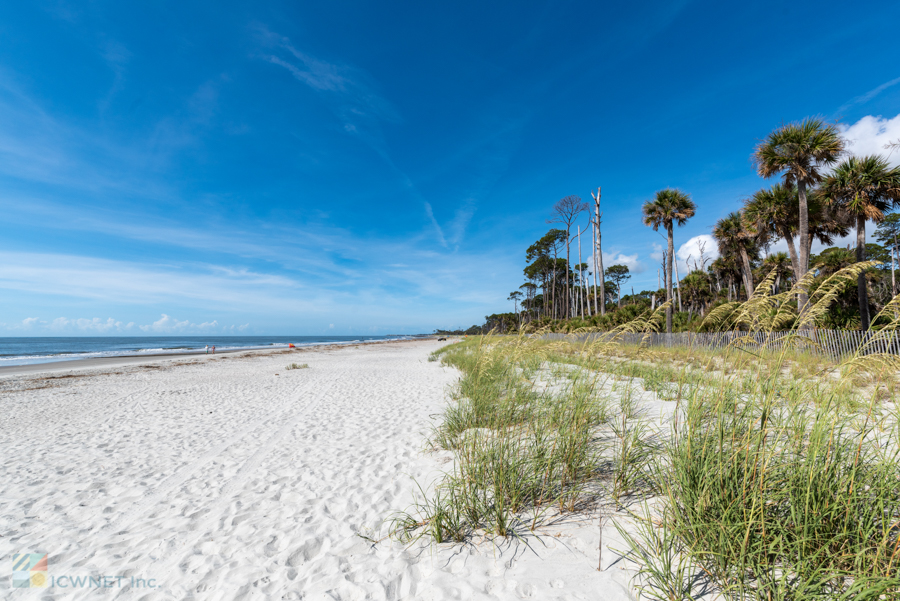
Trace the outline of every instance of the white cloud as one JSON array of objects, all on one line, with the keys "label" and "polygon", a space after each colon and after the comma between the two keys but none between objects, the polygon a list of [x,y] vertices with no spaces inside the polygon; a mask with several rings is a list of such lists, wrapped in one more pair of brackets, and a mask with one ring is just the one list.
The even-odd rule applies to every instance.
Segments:
[{"label": "white cloud", "polygon": [[149,325],[143,325],[139,326],[141,330],[147,332],[151,331],[156,332],[169,332],[182,330],[191,325],[189,321],[190,320],[180,321],[166,314],[162,314],[161,318]]},{"label": "white cloud", "polygon": [[657,262],[661,262],[663,258],[663,252],[664,250],[661,244],[653,242],[652,244],[653,252],[650,254],[650,258]]},{"label": "white cloud", "polygon": [[[847,248],[854,249],[856,245],[855,227],[848,236],[834,239],[832,244],[826,245],[822,244],[817,240],[813,240],[811,251],[813,254],[817,254],[826,248],[833,247]],[[788,252],[786,240],[780,239],[769,247],[768,253],[773,254],[779,252]],[[866,241],[870,243],[879,243],[875,238],[875,227],[871,222],[867,222],[866,233]]]},{"label": "white cloud", "polygon": [[110,317],[105,320],[96,317],[91,319],[82,318],[71,320],[64,317],[60,317],[55,319],[49,324],[47,329],[64,331],[73,329],[85,332],[107,333],[114,332],[126,332],[134,327],[134,323],[125,324]]},{"label": "white cloud", "polygon": [[[216,329],[218,325],[217,319],[210,322],[204,322],[199,324],[193,323],[188,320],[181,321],[166,314],[162,314],[160,319],[148,325],[142,325],[138,327],[145,332],[165,333],[186,332],[207,332]],[[235,326],[233,325],[229,327],[233,330]]]},{"label": "white cloud", "polygon": [[29,318],[26,318],[22,320],[22,326],[25,328],[30,328],[36,323],[39,321],[39,318],[33,317]]},{"label": "white cloud", "polygon": [[630,274],[637,274],[642,273],[646,270],[646,266],[639,260],[637,254],[631,255],[625,255],[621,253],[609,253],[603,252],[603,263],[605,268],[618,264],[628,266]]},{"label": "white cloud", "polygon": [[703,258],[708,259],[705,263],[706,268],[714,260],[719,257],[717,246],[713,236],[706,234],[693,237],[679,247],[675,254],[678,261],[678,268],[679,276],[683,277],[697,266],[701,265],[701,248],[702,250]]},{"label": "white cloud", "polygon": [[869,115],[862,118],[854,124],[848,126],[843,124],[838,125],[842,136],[847,142],[847,149],[852,155],[862,156],[875,154],[887,157],[889,162],[895,166],[900,165],[900,150],[889,151],[884,148],[886,144],[900,141],[900,115],[890,118],[883,118]]}]

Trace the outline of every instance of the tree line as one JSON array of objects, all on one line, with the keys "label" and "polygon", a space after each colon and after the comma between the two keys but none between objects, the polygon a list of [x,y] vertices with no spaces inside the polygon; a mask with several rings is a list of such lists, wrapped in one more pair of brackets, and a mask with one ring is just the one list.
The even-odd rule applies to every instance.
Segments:
[{"label": "tree line", "polygon": [[[816,323],[819,327],[870,329],[872,316],[897,294],[896,268],[900,233],[900,213],[889,212],[900,207],[900,167],[891,167],[885,155],[856,156],[849,153],[836,125],[817,118],[811,118],[776,128],[752,150],[751,160],[760,177],[778,180],[743,200],[742,207],[717,221],[711,233],[720,255],[713,261],[701,243],[698,256],[687,257],[688,272],[679,277],[675,251],[675,228],[684,226],[698,211],[689,193],[677,188],[662,189],[642,205],[641,223],[665,234],[667,245],[660,266],[657,289],[625,294],[629,271],[626,265],[603,266],[601,188],[591,193],[593,204],[584,203],[579,196],[565,196],[554,205],[548,223],[555,226],[526,249],[525,283],[509,295],[514,311],[487,316],[482,330],[509,330],[544,327],[566,330],[587,326],[612,328],[666,302],[666,332],[697,328],[708,311],[727,301],[751,299],[758,284],[775,269],[774,292],[787,289],[812,271],[812,291],[830,275],[850,264],[874,259],[880,265],[860,274],[855,291],[849,291],[835,300],[830,312]],[[855,249],[830,246],[853,231],[855,235]],[[866,242],[866,223],[875,223],[877,244]],[[808,299],[804,293],[796,295],[796,314],[804,310]],[[772,245],[783,240],[788,252],[769,252]],[[814,240],[828,247],[816,256],[811,252]],[[900,141],[884,146],[887,151],[900,151]]]}]

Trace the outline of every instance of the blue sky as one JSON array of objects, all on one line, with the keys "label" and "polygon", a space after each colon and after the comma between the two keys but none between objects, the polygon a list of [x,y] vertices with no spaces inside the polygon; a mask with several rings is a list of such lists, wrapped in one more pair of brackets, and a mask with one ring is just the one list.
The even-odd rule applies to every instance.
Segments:
[{"label": "blue sky", "polygon": [[485,314],[512,309],[506,295],[523,283],[524,249],[550,227],[545,222],[556,199],[603,187],[605,260],[630,264],[635,290],[655,287],[660,236],[640,223],[640,204],[660,188],[674,185],[692,194],[699,214],[675,235],[683,259],[715,222],[762,185],[749,160],[754,144],[781,123],[815,115],[838,121],[856,153],[876,152],[888,140],[900,139],[900,80],[895,33],[900,7],[896,2],[843,3],[721,2],[598,3],[303,3],[163,2],[47,2],[0,4],[0,335],[223,333],[268,334],[410,333],[481,323]]}]

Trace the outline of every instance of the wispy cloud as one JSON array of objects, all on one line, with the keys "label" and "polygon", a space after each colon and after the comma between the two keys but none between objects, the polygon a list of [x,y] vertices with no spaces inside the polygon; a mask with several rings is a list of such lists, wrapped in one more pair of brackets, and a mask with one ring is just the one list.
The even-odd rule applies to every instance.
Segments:
[{"label": "wispy cloud", "polygon": [[[175,153],[196,142],[196,134],[199,128],[208,126],[214,106],[216,81],[202,83],[184,102],[175,115],[159,117],[154,127],[147,133],[121,137],[59,117],[34,98],[18,76],[0,68],[0,174],[14,180],[42,184],[46,190],[63,190],[68,197],[100,194],[168,201],[178,197],[175,187],[164,178],[155,177],[156,171],[167,165]],[[100,99],[102,113],[102,106],[109,99]]]},{"label": "wispy cloud", "polygon": [[126,323],[111,317],[106,319],[98,318],[76,318],[58,317],[47,321],[36,317],[29,317],[16,324],[0,324],[0,330],[11,332],[26,332],[30,335],[39,334],[64,335],[86,335],[137,334],[142,332],[148,334],[168,334],[179,333],[184,334],[245,332],[251,324],[221,326],[217,320],[195,323],[188,320],[180,320],[167,314],[163,313],[159,319],[145,325],[139,325],[134,322]]},{"label": "wispy cloud", "polygon": [[[307,306],[305,301],[290,300],[289,293],[304,288],[298,282],[282,276],[247,272],[227,274],[214,267],[190,270],[180,266],[148,265],[71,255],[27,253],[0,253],[0,288],[37,293],[49,296],[90,299],[141,305],[170,302],[177,299],[199,301],[220,306],[230,303],[246,308],[255,306],[282,309]],[[271,291],[281,291],[277,296]]]},{"label": "wispy cloud", "polygon": [[299,67],[273,55],[267,57],[270,62],[286,68],[299,80],[307,84],[314,89],[322,91],[346,92],[351,82],[345,77],[339,74],[336,66],[315,59],[294,49],[290,44],[283,44],[301,63],[305,68]]},{"label": "wispy cloud", "polygon": [[900,77],[897,77],[880,85],[865,93],[852,99],[843,105],[838,109],[837,113],[840,114],[855,105],[860,104],[865,104],[886,90],[900,83]]},{"label": "wispy cloud", "polygon": [[474,199],[468,199],[463,205],[456,210],[453,219],[449,222],[448,227],[450,233],[449,242],[454,245],[457,251],[459,247],[459,244],[463,241],[467,228],[473,217],[476,211]]},{"label": "wispy cloud", "polygon": [[[382,288],[403,287],[410,294],[424,294],[422,283],[428,280],[424,272],[445,271],[448,279],[444,290],[436,291],[439,296],[451,298],[456,294],[454,280],[480,261],[481,255],[492,251],[485,249],[474,255],[433,253],[434,234],[426,239],[369,236],[361,237],[347,230],[322,224],[296,226],[247,221],[241,225],[200,223],[190,227],[156,218],[147,218],[137,223],[131,215],[95,210],[90,218],[78,210],[60,204],[3,198],[0,193],[0,206],[7,222],[31,226],[40,224],[66,231],[92,232],[133,242],[138,241],[158,247],[192,249],[217,256],[217,263],[197,263],[185,261],[179,265],[178,272],[194,271],[255,284],[298,285],[302,282],[314,281],[314,288],[325,293],[347,291],[348,287],[357,295],[361,289],[370,289],[377,295]],[[474,206],[467,204],[455,212],[453,220],[446,227],[448,238],[440,240],[442,248],[452,248],[457,254]],[[435,219],[433,226],[443,237],[443,230]],[[244,265],[249,262],[258,266],[258,270],[250,270]]]},{"label": "wispy cloud", "polygon": [[[0,252],[0,289],[40,295],[50,304],[70,304],[77,299],[86,300],[97,306],[120,306],[130,317],[150,306],[189,308],[193,313],[262,315],[269,316],[268,322],[314,321],[335,314],[351,315],[353,323],[410,324],[438,311],[443,315],[466,315],[472,307],[490,305],[501,292],[502,281],[495,281],[496,274],[507,274],[518,268],[517,256],[494,253],[489,261],[482,255],[443,254],[382,244],[385,261],[367,264],[321,280],[292,275],[261,272],[244,267],[192,262],[174,263],[141,263],[62,254]],[[481,286],[471,287],[471,273],[482,273],[487,280]],[[403,255],[407,262],[399,265],[386,259]]]},{"label": "wispy cloud", "polygon": [[424,206],[426,214],[434,229],[435,234],[440,245],[446,249],[448,246],[447,241],[442,228],[436,219],[434,215],[432,207],[429,202],[424,202]]},{"label": "wispy cloud", "polygon": [[326,97],[328,104],[342,121],[346,132],[362,134],[361,128],[373,126],[373,121],[399,122],[399,117],[392,104],[374,90],[372,84],[367,82],[368,78],[357,68],[320,59],[299,48],[287,37],[271,31],[262,25],[256,25],[255,29],[263,46],[271,51],[262,55],[264,59],[287,70],[299,81]]},{"label": "wispy cloud", "polygon": [[114,74],[114,80],[108,92],[101,100],[99,104],[100,113],[105,113],[110,106],[118,92],[122,90],[124,85],[126,70],[126,66],[131,57],[131,52],[122,44],[114,40],[107,39],[101,44],[100,53],[103,58],[107,63]]},{"label": "wispy cloud", "polygon": [[436,239],[440,246],[457,252],[465,235],[466,230],[476,210],[473,199],[469,199],[460,207],[455,210],[453,218],[442,227],[435,216],[431,203],[424,201],[424,206],[426,214],[432,226],[436,236]]}]

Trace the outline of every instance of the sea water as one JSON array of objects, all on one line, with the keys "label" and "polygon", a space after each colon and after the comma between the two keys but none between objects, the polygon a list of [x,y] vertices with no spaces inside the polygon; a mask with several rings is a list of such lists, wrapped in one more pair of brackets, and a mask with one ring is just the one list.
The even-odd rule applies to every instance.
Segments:
[{"label": "sea water", "polygon": [[344,344],[376,340],[407,339],[411,336],[388,335],[384,336],[152,336],[130,337],[0,337],[0,366],[21,365],[102,357],[178,354],[201,351],[207,346],[215,346],[217,351],[287,347],[290,343],[298,347],[319,344]]}]

